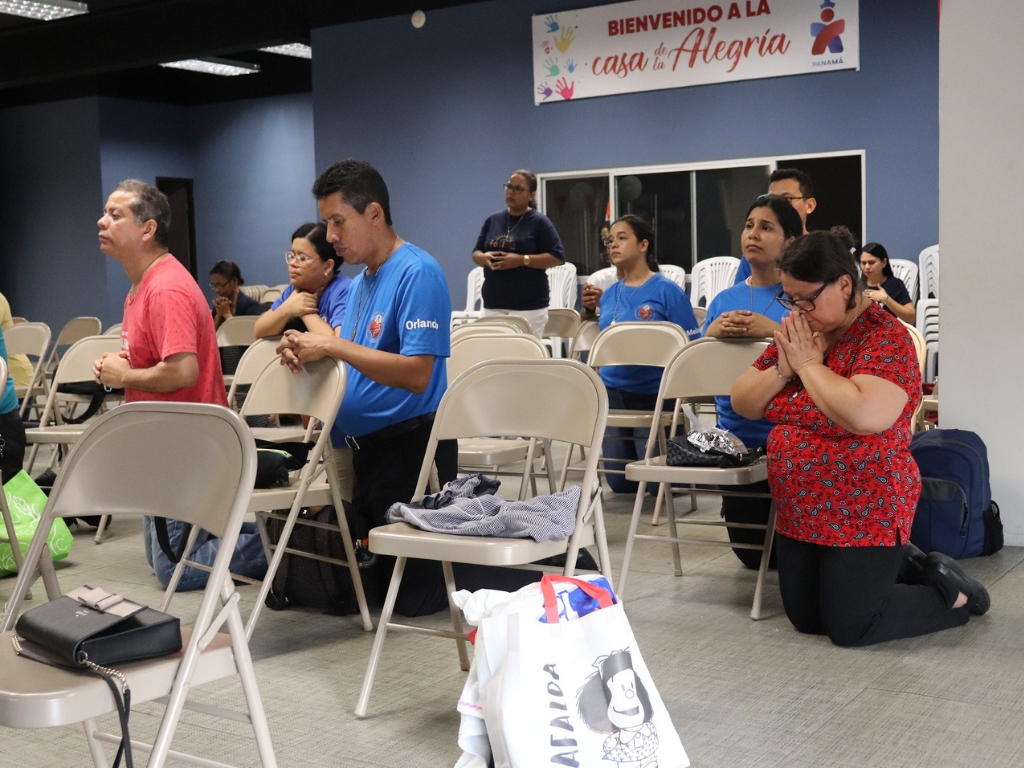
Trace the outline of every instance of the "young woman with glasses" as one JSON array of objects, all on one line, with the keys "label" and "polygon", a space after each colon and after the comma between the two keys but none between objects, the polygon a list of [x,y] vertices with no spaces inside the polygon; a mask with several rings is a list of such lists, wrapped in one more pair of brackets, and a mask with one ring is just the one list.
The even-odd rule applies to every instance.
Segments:
[{"label": "young woman with glasses", "polygon": [[216,297],[213,301],[213,315],[215,328],[219,328],[224,321],[234,316],[257,315],[261,314],[259,303],[254,299],[239,290],[240,286],[245,284],[238,266],[233,262],[228,260],[220,260],[210,269],[210,288],[215,291]]},{"label": "young woman with glasses", "polygon": [[767,442],[769,483],[776,506],[779,584],[785,611],[798,632],[825,634],[837,645],[858,646],[928,633],[967,623],[970,614],[980,615],[989,609],[990,597],[982,584],[968,577],[955,561],[937,552],[926,556],[908,543],[921,485],[921,475],[910,453],[911,421],[921,396],[921,377],[912,341],[899,322],[858,290],[858,270],[851,239],[814,231],[794,242],[778,262],[784,293],[778,300],[791,311],[768,349],[732,388],[732,407],[750,420],[767,417],[774,425]]},{"label": "young woman with glasses", "polygon": [[336,336],[349,298],[350,278],[338,273],[342,262],[326,239],[326,233],[322,225],[306,222],[293,233],[291,248],[285,255],[290,284],[282,294],[258,320],[255,327],[256,338],[281,335],[287,328]]},{"label": "young woman with glasses", "polygon": [[557,231],[549,219],[535,209],[536,175],[524,169],[515,171],[504,186],[505,208],[489,216],[483,225],[472,255],[474,263],[484,268],[482,299],[484,315],[520,315],[529,322],[534,335],[541,336],[547,321],[549,301],[549,286],[545,269],[564,263],[564,250]]},{"label": "young woman with glasses", "polygon": [[[789,200],[779,195],[761,195],[748,209],[741,240],[742,253],[752,272],[745,280],[719,293],[709,305],[703,335],[713,338],[765,338],[774,336],[789,311],[777,301],[782,289],[776,264],[785,250],[803,231],[803,222]],[[765,446],[772,424],[766,419],[751,420],[739,415],[732,409],[729,397],[717,397],[718,427],[730,431],[742,440],[749,450]],[[770,512],[771,500],[767,498],[722,496],[722,516],[729,522],[766,525]],[[764,534],[762,530],[729,527],[730,541],[763,546]],[[746,567],[756,569],[760,567],[761,551],[737,547],[733,552]],[[749,493],[769,493],[767,481],[735,489]],[[775,565],[776,556],[773,549],[770,565]]]}]

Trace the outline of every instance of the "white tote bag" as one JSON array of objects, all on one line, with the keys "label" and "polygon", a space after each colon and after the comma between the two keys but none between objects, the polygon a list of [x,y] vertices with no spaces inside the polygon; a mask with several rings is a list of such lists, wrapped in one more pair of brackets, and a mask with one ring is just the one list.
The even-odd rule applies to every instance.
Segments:
[{"label": "white tote bag", "polygon": [[[681,768],[690,765],[687,755],[639,651],[621,604],[613,604],[609,592],[584,581],[570,580],[601,603],[600,609],[572,621],[559,621],[559,608],[552,584],[567,577],[545,576],[542,582],[547,622],[533,621],[527,614],[515,613],[502,617],[507,624],[507,650],[488,680],[480,680],[480,699],[496,768],[538,768],[542,766],[574,766],[578,768]],[[486,636],[488,628],[486,619],[481,628]]]}]

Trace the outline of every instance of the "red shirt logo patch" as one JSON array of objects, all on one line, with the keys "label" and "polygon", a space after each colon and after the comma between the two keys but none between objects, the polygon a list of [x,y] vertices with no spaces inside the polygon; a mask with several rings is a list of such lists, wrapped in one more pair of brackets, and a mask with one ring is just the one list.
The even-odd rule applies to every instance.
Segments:
[{"label": "red shirt logo patch", "polygon": [[370,324],[369,329],[370,334],[373,339],[378,338],[381,332],[384,319],[383,313],[377,313],[373,318]]},{"label": "red shirt logo patch", "polygon": [[638,308],[637,315],[640,319],[645,321],[651,318],[653,314],[653,312],[650,306],[646,304]]}]

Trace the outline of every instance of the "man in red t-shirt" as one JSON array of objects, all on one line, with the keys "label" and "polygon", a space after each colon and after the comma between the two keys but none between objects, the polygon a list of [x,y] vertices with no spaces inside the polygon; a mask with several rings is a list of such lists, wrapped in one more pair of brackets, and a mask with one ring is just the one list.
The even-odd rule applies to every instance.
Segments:
[{"label": "man in red t-shirt", "polygon": [[98,221],[100,249],[122,265],[132,284],[125,301],[120,354],[107,353],[93,365],[96,381],[113,388],[125,388],[126,401],[152,400],[196,402],[227,406],[222,371],[212,318],[205,299],[195,280],[168,251],[170,208],[166,196],[152,185],[136,180],[125,180],[108,198],[102,218]]}]

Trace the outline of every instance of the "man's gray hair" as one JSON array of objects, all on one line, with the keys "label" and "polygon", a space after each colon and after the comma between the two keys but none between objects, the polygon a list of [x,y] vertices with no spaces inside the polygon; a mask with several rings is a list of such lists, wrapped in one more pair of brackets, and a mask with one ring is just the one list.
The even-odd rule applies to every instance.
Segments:
[{"label": "man's gray hair", "polygon": [[134,218],[136,225],[142,226],[147,220],[154,220],[156,224],[155,241],[164,247],[169,247],[169,234],[171,223],[171,213],[169,201],[165,194],[154,186],[138,179],[127,179],[118,184],[116,191],[125,191],[134,195],[135,199],[129,206]]}]

